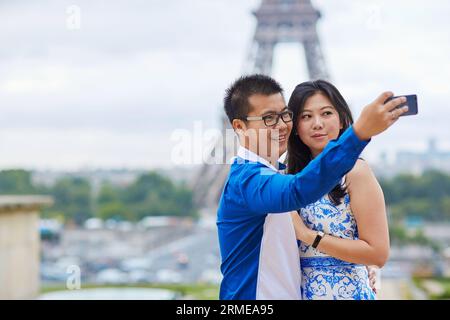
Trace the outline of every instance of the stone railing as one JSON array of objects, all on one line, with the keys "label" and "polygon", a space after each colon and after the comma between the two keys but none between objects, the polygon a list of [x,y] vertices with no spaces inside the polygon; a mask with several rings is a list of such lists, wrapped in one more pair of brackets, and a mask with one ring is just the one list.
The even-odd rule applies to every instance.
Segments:
[{"label": "stone railing", "polygon": [[53,202],[51,197],[41,196],[0,196],[0,299],[32,299],[38,297],[40,284],[39,277],[40,253],[39,218],[39,212],[43,205],[51,205]]}]

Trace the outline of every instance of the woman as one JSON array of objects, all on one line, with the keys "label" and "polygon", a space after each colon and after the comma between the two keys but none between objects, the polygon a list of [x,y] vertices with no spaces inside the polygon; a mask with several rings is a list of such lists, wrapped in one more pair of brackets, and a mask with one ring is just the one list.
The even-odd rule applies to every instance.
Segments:
[{"label": "woman", "polygon": [[[300,252],[302,275],[302,295],[304,299],[339,299],[370,300],[375,299],[375,293],[370,287],[366,265],[375,265],[382,268],[389,256],[389,237],[384,198],[382,191],[368,164],[360,158],[353,168],[333,190],[318,201],[300,210],[291,214],[297,237],[301,241]],[[287,161],[289,174],[294,174],[302,170],[308,163],[322,152],[330,140],[336,139],[354,122],[349,108],[339,91],[331,84],[323,80],[301,83],[296,87],[289,101],[289,108],[294,114],[294,131],[289,140]]]}]

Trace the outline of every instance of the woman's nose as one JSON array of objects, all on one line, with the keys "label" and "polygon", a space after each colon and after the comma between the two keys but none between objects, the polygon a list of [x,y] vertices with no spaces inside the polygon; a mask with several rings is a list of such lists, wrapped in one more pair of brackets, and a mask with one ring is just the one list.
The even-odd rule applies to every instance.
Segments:
[{"label": "woman's nose", "polygon": [[315,117],[314,120],[314,124],[313,122],[314,128],[321,128],[323,125],[322,119],[319,117]]}]

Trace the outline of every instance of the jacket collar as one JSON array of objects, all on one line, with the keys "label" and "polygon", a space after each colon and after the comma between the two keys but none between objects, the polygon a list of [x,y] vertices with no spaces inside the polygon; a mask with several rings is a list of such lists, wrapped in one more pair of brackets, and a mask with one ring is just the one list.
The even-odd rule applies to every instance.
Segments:
[{"label": "jacket collar", "polygon": [[260,163],[269,168],[277,172],[286,169],[286,165],[280,162],[278,162],[279,169],[277,169],[269,162],[255,153],[242,146],[240,146],[238,151],[237,156],[245,160],[252,162],[256,162]]}]

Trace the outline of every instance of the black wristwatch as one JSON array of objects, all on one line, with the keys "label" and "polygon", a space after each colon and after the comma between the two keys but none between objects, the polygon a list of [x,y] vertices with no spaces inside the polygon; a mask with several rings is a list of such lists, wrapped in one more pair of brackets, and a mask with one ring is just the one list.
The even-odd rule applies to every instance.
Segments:
[{"label": "black wristwatch", "polygon": [[325,235],[322,231],[318,231],[317,235],[312,245],[313,248],[316,249],[322,239]]}]

